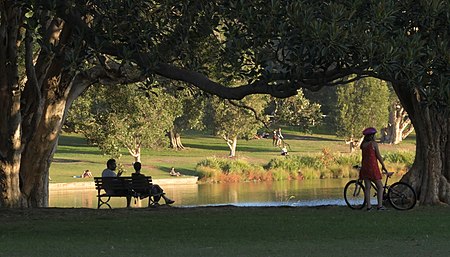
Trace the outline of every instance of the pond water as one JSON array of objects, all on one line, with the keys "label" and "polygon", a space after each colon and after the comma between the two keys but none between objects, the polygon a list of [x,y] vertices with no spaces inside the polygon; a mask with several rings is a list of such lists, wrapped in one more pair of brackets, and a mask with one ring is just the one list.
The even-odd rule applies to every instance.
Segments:
[{"label": "pond water", "polygon": [[[174,206],[181,207],[188,207],[220,205],[251,206],[309,206],[332,205],[345,205],[343,198],[343,188],[350,179],[318,179],[314,180],[292,181],[260,182],[233,183],[213,184],[170,185],[161,185],[168,196],[176,201]],[[88,208],[96,208],[97,203],[96,192],[94,189],[60,190],[50,190],[49,207]],[[111,203],[113,208],[125,207],[126,203],[125,198],[112,198]],[[134,207],[145,207],[148,203],[146,199],[131,205]]]}]

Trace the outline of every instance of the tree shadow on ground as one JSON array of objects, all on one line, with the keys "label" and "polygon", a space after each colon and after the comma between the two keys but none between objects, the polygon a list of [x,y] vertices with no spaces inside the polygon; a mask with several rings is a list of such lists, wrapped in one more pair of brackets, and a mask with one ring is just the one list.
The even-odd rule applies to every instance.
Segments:
[{"label": "tree shadow on ground", "polygon": [[54,158],[52,162],[55,163],[97,163],[93,161],[82,160],[76,159],[66,159],[58,158]]},{"label": "tree shadow on ground", "polygon": [[[193,149],[198,149],[216,151],[224,151],[228,152],[230,151],[224,142],[224,146],[220,146],[218,145],[214,146],[208,145],[196,144],[188,143],[190,144],[185,144],[186,147]],[[249,146],[241,145],[238,142],[236,151],[253,152],[262,152],[260,153],[267,152],[273,152],[275,148],[275,151],[278,151],[278,149],[273,147],[272,145],[266,147],[268,148],[261,148],[263,147],[258,148]]]},{"label": "tree shadow on ground", "polygon": [[96,155],[102,155],[102,152],[98,150],[84,150],[72,148],[68,149],[61,149],[61,148],[56,151],[57,154],[79,154]]},{"label": "tree shadow on ground", "polygon": [[295,140],[301,140],[318,141],[322,141],[335,142],[339,142],[344,140],[340,139],[326,138],[321,137],[309,136],[305,136],[289,135],[285,135],[285,139],[290,140],[290,139]]},{"label": "tree shadow on ground", "polygon": [[82,162],[81,160],[67,159],[55,158],[54,157],[53,162],[58,163],[73,163]]},{"label": "tree shadow on ground", "polygon": [[183,145],[185,146],[185,147],[193,149],[199,149],[215,151],[229,151],[229,149],[226,145],[225,142],[223,146],[221,145],[211,145],[199,144],[191,143],[187,143]]}]

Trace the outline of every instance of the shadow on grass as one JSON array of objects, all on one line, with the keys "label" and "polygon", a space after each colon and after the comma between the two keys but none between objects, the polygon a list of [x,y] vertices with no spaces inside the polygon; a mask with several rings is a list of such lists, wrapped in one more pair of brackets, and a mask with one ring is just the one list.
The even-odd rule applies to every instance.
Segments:
[{"label": "shadow on grass", "polygon": [[59,140],[58,143],[59,145],[74,146],[89,146],[86,139],[81,136],[77,135],[78,136],[66,135],[61,135],[58,140]]},{"label": "shadow on grass", "polygon": [[238,144],[237,149],[238,153],[239,151],[252,152],[265,153],[280,152],[280,147],[268,146],[265,148],[257,148],[245,146],[239,146]]},{"label": "shadow on grass", "polygon": [[189,148],[196,149],[210,150],[215,151],[229,151],[229,149],[224,143],[223,147],[222,145],[213,145],[199,144],[185,143],[184,146]]},{"label": "shadow on grass", "polygon": [[69,149],[62,148],[58,148],[56,152],[59,154],[78,154],[95,155],[102,155],[102,153],[100,151],[96,150],[87,150],[71,148]]},{"label": "shadow on grass", "polygon": [[315,141],[319,141],[336,142],[340,142],[344,140],[340,139],[337,139],[327,138],[311,136],[302,136],[288,135],[284,138],[287,140],[302,140]]},{"label": "shadow on grass", "polygon": [[65,159],[57,158],[55,158],[54,157],[53,162],[58,163],[75,163],[82,162],[81,160]]},{"label": "shadow on grass", "polygon": [[58,158],[54,158],[52,162],[55,163],[96,163],[98,162],[84,160],[76,159],[66,159]]},{"label": "shadow on grass", "polygon": [[[190,144],[185,144],[185,146],[194,149],[198,149],[216,151],[224,151],[229,152],[230,150],[227,146],[223,146],[215,145],[217,146],[208,145],[196,144],[188,143]],[[266,148],[264,147],[254,147],[239,145],[239,142],[237,145],[237,151],[254,152],[262,152],[260,153],[267,152],[271,152],[278,151],[278,149],[271,146]]]},{"label": "shadow on grass", "polygon": [[[183,175],[192,176],[200,176],[201,174],[195,171],[196,170],[184,169],[177,169],[175,166],[175,170]],[[157,166],[157,169],[161,170],[161,171],[169,173],[171,169],[163,166]]]}]

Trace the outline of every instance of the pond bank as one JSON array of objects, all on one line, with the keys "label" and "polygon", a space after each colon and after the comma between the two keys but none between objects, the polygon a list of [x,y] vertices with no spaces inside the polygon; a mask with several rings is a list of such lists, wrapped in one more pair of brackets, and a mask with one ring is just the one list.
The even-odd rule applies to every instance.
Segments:
[{"label": "pond bank", "polygon": [[[88,180],[90,181],[85,181],[65,183],[49,183],[49,190],[56,190],[77,189],[90,189],[95,188],[95,184],[94,181]],[[171,178],[153,179],[153,183],[155,184],[162,185],[183,185],[196,184],[198,180],[198,177],[194,176],[182,176],[184,177]],[[79,179],[82,180],[84,179]]]}]

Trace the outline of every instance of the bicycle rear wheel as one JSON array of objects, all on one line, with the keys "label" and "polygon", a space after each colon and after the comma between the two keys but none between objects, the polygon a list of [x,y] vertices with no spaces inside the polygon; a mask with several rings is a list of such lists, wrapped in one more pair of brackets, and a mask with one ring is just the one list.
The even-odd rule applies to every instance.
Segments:
[{"label": "bicycle rear wheel", "polygon": [[411,186],[403,182],[397,182],[393,184],[389,188],[388,192],[388,196],[389,202],[395,209],[402,210],[407,210],[411,209],[415,206],[417,199],[415,192]]},{"label": "bicycle rear wheel", "polygon": [[364,208],[365,204],[366,204],[364,196],[364,189],[365,191],[363,184],[358,180],[351,180],[345,185],[344,190],[344,198],[347,205],[349,207],[352,209],[360,209]]}]

